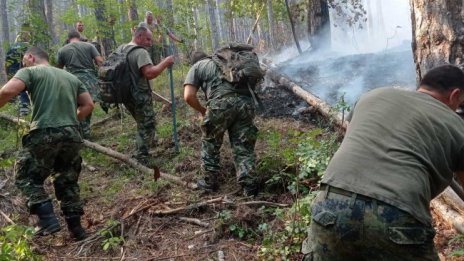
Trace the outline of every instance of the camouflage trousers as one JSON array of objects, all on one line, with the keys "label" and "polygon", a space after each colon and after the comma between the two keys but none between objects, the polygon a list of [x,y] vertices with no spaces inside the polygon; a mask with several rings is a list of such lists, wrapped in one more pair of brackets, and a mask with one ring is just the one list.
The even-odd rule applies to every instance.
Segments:
[{"label": "camouflage trousers", "polygon": [[131,92],[132,96],[128,101],[124,103],[125,106],[135,120],[137,125],[136,144],[136,158],[140,160],[146,160],[149,156],[149,152],[150,148],[154,145],[155,137],[155,132],[156,124],[155,113],[153,107],[153,103],[151,91],[150,89],[132,88]]},{"label": "camouflage trousers", "polygon": [[432,226],[422,224],[409,214],[395,207],[377,200],[328,186],[324,191],[319,192],[312,205],[312,218],[307,240],[303,245],[304,260],[334,260],[383,260],[387,261],[394,260],[439,260],[433,241],[435,232]]},{"label": "camouflage trousers", "polygon": [[251,97],[243,96],[235,96],[218,99],[213,99],[208,101],[206,114],[201,125],[202,133],[202,144],[201,148],[202,168],[203,175],[214,182],[220,170],[220,149],[223,142],[224,134],[227,130],[234,158],[237,180],[243,185],[248,185],[243,183],[251,183],[256,171],[255,166],[256,156],[254,151],[258,130],[254,123],[255,114],[253,101]]},{"label": "camouflage trousers", "polygon": [[[94,70],[76,70],[72,72],[85,86],[89,92],[94,102],[101,102],[99,97],[99,93],[98,80]],[[90,138],[91,132],[91,121],[92,113],[90,113],[85,119],[80,122],[80,126],[82,133],[83,137],[86,139]]]},{"label": "camouflage trousers", "polygon": [[61,209],[65,215],[83,215],[83,210],[82,203],[80,199],[78,180],[81,169],[81,164],[82,160],[79,154],[82,142],[78,127],[73,127],[68,127],[38,129],[33,130],[22,138],[22,143],[23,147],[19,152],[16,163],[16,179],[15,184],[27,198],[28,207],[50,200],[49,196],[44,188],[44,182],[49,176],[53,176],[53,182],[56,198],[60,201]]}]

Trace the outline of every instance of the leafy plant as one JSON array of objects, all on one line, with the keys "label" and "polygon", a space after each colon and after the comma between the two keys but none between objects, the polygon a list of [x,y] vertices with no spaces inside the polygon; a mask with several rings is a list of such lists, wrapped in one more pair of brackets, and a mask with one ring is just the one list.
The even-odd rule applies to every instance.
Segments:
[{"label": "leafy plant", "polygon": [[0,231],[0,260],[16,260],[20,261],[25,260],[41,260],[41,256],[34,253],[31,246],[31,242],[34,232],[34,228],[17,225],[8,225],[10,226],[3,227]]},{"label": "leafy plant", "polygon": [[[464,235],[461,234],[456,236],[447,243],[450,245],[454,243],[462,244],[464,241]],[[450,256],[455,257],[460,257],[464,256],[464,248],[460,247],[449,254]]]},{"label": "leafy plant", "polygon": [[114,230],[122,224],[118,221],[114,220],[108,220],[104,229],[100,230],[97,234],[101,236],[105,238],[104,239],[101,244],[103,251],[107,251],[115,249],[126,241],[124,239],[122,236],[117,236],[114,232]]}]

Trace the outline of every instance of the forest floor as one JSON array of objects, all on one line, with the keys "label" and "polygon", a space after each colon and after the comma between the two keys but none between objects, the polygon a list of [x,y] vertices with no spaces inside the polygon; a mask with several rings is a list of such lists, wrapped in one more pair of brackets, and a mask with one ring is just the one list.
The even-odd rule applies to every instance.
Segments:
[{"label": "forest floor", "polygon": [[[319,136],[332,135],[334,131],[327,120],[323,119],[301,100],[281,87],[267,87],[260,93],[265,109],[259,112],[256,122],[260,130],[256,148],[258,160],[258,173],[262,182],[262,192],[255,198],[243,196],[235,178],[233,160],[227,136],[221,149],[221,186],[219,191],[209,195],[161,180],[155,181],[152,176],[135,170],[119,161],[87,148],[82,149],[84,164],[80,179],[81,197],[85,204],[85,214],[82,219],[84,228],[89,232],[89,238],[80,242],[73,242],[69,237],[64,220],[60,217],[63,230],[51,236],[33,239],[34,252],[43,256],[43,260],[284,260],[300,260],[301,254],[284,255],[285,251],[291,253],[292,249],[273,250],[272,254],[263,254],[262,249],[268,239],[279,240],[279,237],[269,237],[269,232],[276,236],[279,231],[287,229],[289,220],[281,218],[293,210],[292,205],[301,197],[287,189],[288,182],[264,182],[271,180],[282,180],[289,175],[298,175],[298,168],[290,165],[271,165],[278,161],[282,151],[295,152],[298,145],[294,140],[295,133],[306,133],[319,129],[324,130]],[[176,154],[172,140],[171,115],[169,107],[157,103],[157,143],[151,153],[162,172],[178,176],[187,181],[194,181],[196,173],[200,168],[200,142],[201,134],[198,115],[188,108],[183,101],[178,101],[178,115],[177,123],[181,150]],[[14,186],[13,180],[15,147],[17,132],[17,126],[1,121],[0,137],[9,143],[0,145],[0,169],[3,173],[0,177],[0,209],[16,223],[33,225],[35,221],[28,213],[24,205],[24,199]],[[112,117],[119,112],[114,109],[107,115],[97,107],[92,121],[96,123],[90,140],[130,156],[134,148],[135,126],[133,119],[127,113],[122,113],[123,117]],[[441,221],[436,221],[437,236],[435,240],[443,260],[460,260],[449,256],[452,252],[462,248],[462,240],[448,241],[458,238],[453,230],[446,227]],[[317,189],[317,180],[301,184],[311,191]],[[305,231],[300,231],[294,239],[299,244]],[[45,185],[52,195],[53,187],[49,180]],[[4,227],[7,223],[0,215],[0,225]],[[59,214],[58,203],[54,199],[55,212]],[[271,170],[275,166],[280,170]]]}]

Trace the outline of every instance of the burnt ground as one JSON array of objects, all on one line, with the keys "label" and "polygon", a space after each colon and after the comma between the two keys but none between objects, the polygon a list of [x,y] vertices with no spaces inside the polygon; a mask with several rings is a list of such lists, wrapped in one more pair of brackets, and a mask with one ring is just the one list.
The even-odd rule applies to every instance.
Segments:
[{"label": "burnt ground", "polygon": [[[154,182],[152,176],[143,174],[133,170],[120,162],[87,149],[83,150],[83,157],[87,165],[83,169],[80,180],[82,197],[85,203],[85,213],[82,223],[91,236],[83,242],[72,242],[66,230],[64,220],[60,218],[63,229],[55,235],[36,239],[34,243],[34,249],[43,255],[46,260],[218,260],[218,253],[223,253],[225,260],[259,260],[257,252],[261,244],[262,235],[256,234],[250,237],[241,238],[231,232],[230,225],[239,225],[243,228],[257,228],[260,223],[270,223],[276,231],[283,228],[283,224],[259,205],[239,205],[241,203],[259,200],[291,205],[295,200],[289,192],[269,189],[263,184],[263,192],[256,198],[249,198],[242,196],[235,181],[233,161],[226,136],[221,151],[221,162],[223,169],[220,178],[222,185],[217,193],[206,195],[162,181]],[[327,127],[327,122],[317,114],[315,110],[284,89],[270,86],[259,93],[265,108],[259,112],[256,122],[262,133],[271,130],[279,132],[283,137],[293,130],[305,132],[318,127]],[[186,180],[193,180],[200,167],[200,131],[197,116],[186,110],[180,104],[184,120],[179,131],[181,146],[181,156],[174,153],[172,139],[162,135],[163,123],[170,121],[170,113],[165,110],[159,114],[158,144],[152,152],[163,172],[179,175]],[[93,141],[127,154],[133,149],[134,124],[129,116],[120,120],[111,120],[94,127]],[[0,180],[0,206],[2,211],[19,223],[33,225],[35,220],[29,216],[24,206],[24,200],[13,186],[13,168],[3,167],[4,176]],[[453,230],[449,229],[441,221],[436,221],[437,236],[435,240],[440,251],[445,257],[463,245],[459,243],[448,244],[449,240],[456,236]],[[229,203],[219,202],[182,211],[172,214],[168,212],[196,203],[209,200],[214,201],[224,196]],[[268,154],[270,149],[265,139],[260,138],[257,143],[256,148],[258,162]],[[103,250],[104,243],[119,236],[124,239],[124,244],[115,244],[113,249]],[[184,221],[185,217],[199,219],[203,224],[199,225]],[[47,189],[52,192],[52,185],[47,182]],[[0,225],[6,225],[5,221],[0,217]],[[300,256],[293,256],[290,260],[298,260]],[[12,154],[11,150],[2,153]],[[56,207],[55,212],[60,213]],[[445,260],[458,260],[449,258]]]}]

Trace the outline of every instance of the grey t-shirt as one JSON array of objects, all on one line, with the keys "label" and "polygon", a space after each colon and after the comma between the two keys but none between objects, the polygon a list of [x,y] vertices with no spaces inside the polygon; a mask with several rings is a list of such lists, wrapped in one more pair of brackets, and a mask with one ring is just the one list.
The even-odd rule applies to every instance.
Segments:
[{"label": "grey t-shirt", "polygon": [[431,217],[429,207],[430,201],[445,189],[449,184],[453,176],[453,172],[464,170],[464,121],[446,105],[427,94],[414,91],[409,91],[390,88],[380,88],[371,91],[361,97],[353,111],[353,117],[341,146],[332,159],[327,169],[322,182],[330,185],[377,199],[397,207],[409,213],[426,225],[431,223]]},{"label": "grey t-shirt", "polygon": [[66,70],[71,72],[79,70],[94,70],[95,68],[94,61],[95,57],[100,56],[100,55],[95,46],[89,43],[85,42],[73,42],[66,45],[58,50],[57,63],[64,66]]},{"label": "grey t-shirt", "polygon": [[237,92],[237,88],[231,84],[220,78],[222,74],[220,70],[216,64],[210,59],[206,58],[195,63],[190,69],[188,73],[184,82],[184,85],[189,84],[202,89],[206,93],[208,100],[216,99],[228,94]]},{"label": "grey t-shirt", "polygon": [[[129,53],[127,57],[131,72],[133,72],[135,77],[135,81],[137,82],[137,86],[138,88],[147,90],[149,87],[147,79],[143,77],[141,70],[142,67],[151,64],[153,64],[149,54],[147,50],[144,48],[138,48],[134,50],[133,50]],[[125,44],[118,47],[118,50],[121,50],[121,48],[126,48],[130,46]]]}]

